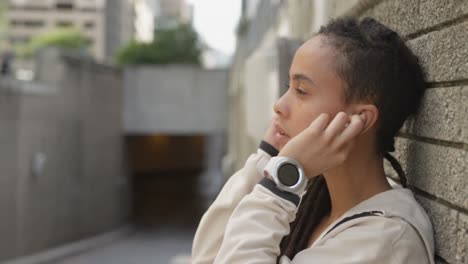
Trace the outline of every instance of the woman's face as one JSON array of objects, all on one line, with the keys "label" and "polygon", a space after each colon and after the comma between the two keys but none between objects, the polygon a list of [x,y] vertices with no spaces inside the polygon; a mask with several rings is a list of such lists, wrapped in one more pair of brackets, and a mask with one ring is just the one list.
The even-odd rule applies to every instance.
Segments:
[{"label": "woman's face", "polygon": [[291,65],[289,76],[289,89],[274,105],[274,110],[276,114],[274,119],[276,130],[282,132],[275,135],[276,145],[282,148],[290,138],[294,137],[306,128],[317,117],[322,113],[327,113],[333,118],[338,112],[347,110],[344,101],[343,81],[338,77],[332,67],[332,61],[334,58],[333,48],[323,42],[325,36],[317,35],[303,44],[296,52]]}]

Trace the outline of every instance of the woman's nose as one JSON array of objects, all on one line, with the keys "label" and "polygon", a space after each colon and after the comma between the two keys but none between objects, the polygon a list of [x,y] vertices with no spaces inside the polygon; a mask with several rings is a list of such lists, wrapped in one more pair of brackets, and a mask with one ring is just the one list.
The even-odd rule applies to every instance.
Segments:
[{"label": "woman's nose", "polygon": [[277,100],[274,104],[273,109],[276,114],[284,118],[286,118],[289,114],[289,110],[287,106],[286,101],[287,93],[284,94],[284,95]]}]

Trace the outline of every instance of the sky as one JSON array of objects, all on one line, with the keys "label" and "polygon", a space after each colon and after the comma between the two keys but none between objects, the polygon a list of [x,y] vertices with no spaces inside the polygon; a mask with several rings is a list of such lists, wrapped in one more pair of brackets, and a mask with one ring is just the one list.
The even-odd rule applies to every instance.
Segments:
[{"label": "sky", "polygon": [[235,35],[235,31],[241,12],[241,0],[185,0],[194,7],[194,26],[195,28],[206,42],[210,46],[228,55],[232,55],[235,50],[235,43],[236,39]]}]

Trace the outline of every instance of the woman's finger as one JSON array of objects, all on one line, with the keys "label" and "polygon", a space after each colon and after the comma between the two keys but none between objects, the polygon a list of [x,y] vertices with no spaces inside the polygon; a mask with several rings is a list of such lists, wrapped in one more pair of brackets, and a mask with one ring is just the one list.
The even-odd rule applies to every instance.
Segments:
[{"label": "woman's finger", "polygon": [[337,138],[336,142],[339,146],[340,145],[344,144],[356,137],[356,136],[360,134],[364,127],[364,123],[362,119],[357,115],[353,115],[351,118],[351,122],[348,125],[343,131]]},{"label": "woman's finger", "polygon": [[308,130],[312,132],[316,132],[321,133],[324,131],[328,124],[329,120],[329,115],[325,113],[322,113],[309,125]]},{"label": "woman's finger", "polygon": [[338,135],[345,129],[346,125],[349,121],[349,117],[346,113],[342,112],[339,112],[324,131],[326,138],[331,139],[337,136]]}]

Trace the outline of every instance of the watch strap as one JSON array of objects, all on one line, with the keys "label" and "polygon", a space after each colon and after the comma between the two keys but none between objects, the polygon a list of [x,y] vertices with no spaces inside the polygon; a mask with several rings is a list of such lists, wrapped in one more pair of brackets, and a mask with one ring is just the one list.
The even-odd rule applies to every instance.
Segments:
[{"label": "watch strap", "polygon": [[298,206],[300,202],[300,197],[297,195],[293,193],[284,191],[278,188],[275,182],[272,180],[268,178],[264,177],[258,184],[262,185],[263,186],[272,192],[276,195],[281,198],[289,201]]},{"label": "watch strap", "polygon": [[263,140],[260,143],[259,148],[264,151],[272,157],[277,156],[279,152],[276,148],[267,142]]}]

